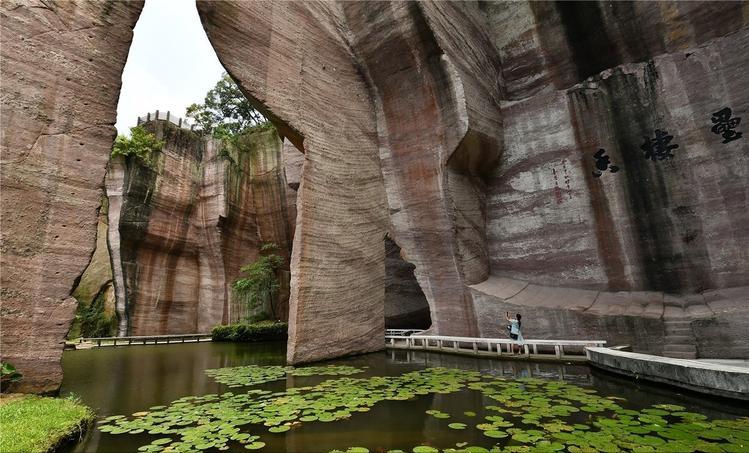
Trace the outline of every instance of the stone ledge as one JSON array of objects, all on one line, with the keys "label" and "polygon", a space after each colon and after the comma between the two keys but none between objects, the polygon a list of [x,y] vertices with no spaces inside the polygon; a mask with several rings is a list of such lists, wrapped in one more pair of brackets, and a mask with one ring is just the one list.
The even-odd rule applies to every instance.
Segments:
[{"label": "stone ledge", "polygon": [[672,385],[698,392],[725,397],[745,400],[749,400],[749,369],[741,367],[712,363],[694,360],[678,359],[622,351],[605,348],[587,348],[586,352],[590,365],[609,371],[633,377]]}]

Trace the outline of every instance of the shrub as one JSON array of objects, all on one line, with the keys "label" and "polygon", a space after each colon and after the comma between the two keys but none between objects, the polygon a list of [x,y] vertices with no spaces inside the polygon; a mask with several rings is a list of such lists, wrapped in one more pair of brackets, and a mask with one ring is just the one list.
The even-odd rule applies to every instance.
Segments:
[{"label": "shrub", "polygon": [[118,156],[122,156],[126,157],[133,156],[137,157],[145,163],[150,165],[153,153],[160,151],[164,147],[164,142],[157,139],[155,135],[147,131],[139,126],[131,128],[131,137],[127,137],[123,135],[118,135],[114,143],[111,155],[113,157]]},{"label": "shrub", "polygon": [[283,340],[287,338],[287,324],[280,321],[261,321],[256,323],[250,324],[241,323],[228,325],[222,325],[214,327],[212,331],[212,337],[213,341],[256,342],[261,341],[272,341]]},{"label": "shrub", "polygon": [[7,362],[0,362],[0,387],[4,390],[7,388],[8,384],[20,381],[22,377],[22,374],[16,370],[16,368],[11,364]]},{"label": "shrub", "polygon": [[265,311],[265,306],[269,308],[269,314],[271,318],[275,318],[275,311],[273,303],[279,287],[279,282],[276,271],[283,265],[283,258],[273,253],[279,248],[275,243],[264,243],[260,250],[262,254],[255,262],[242,266],[241,271],[245,276],[236,280],[231,286],[239,298],[246,300],[251,311],[261,308]]}]

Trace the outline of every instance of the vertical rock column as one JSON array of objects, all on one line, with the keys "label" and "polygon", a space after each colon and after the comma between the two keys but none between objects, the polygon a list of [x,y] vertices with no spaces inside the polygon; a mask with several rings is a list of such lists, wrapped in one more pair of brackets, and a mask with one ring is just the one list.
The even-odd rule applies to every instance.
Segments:
[{"label": "vertical rock column", "polygon": [[376,142],[375,120],[367,89],[343,38],[342,13],[335,4],[324,2],[201,2],[198,7],[204,27],[221,61],[244,91],[292,142],[306,154],[297,203],[297,218],[291,264],[291,287],[288,359],[291,364],[382,349],[384,345],[384,239],[387,223],[385,197]]},{"label": "vertical rock column", "polygon": [[[483,280],[489,273],[484,226],[480,169],[491,169],[501,150],[501,121],[499,113],[499,77],[491,45],[477,21],[470,13],[441,9],[430,4],[378,2],[345,3],[347,24],[352,31],[352,47],[361,60],[375,97],[381,157],[390,210],[393,238],[416,268],[415,275],[431,307],[432,332],[440,334],[473,335],[477,333],[472,302],[465,285]],[[455,42],[469,42],[475,53],[467,56],[453,46]],[[451,21],[460,24],[459,36],[452,36],[444,24]],[[475,67],[481,67],[483,74],[476,78]]]},{"label": "vertical rock column", "polygon": [[2,101],[1,139],[2,247],[0,251],[2,314],[2,360],[13,363],[25,377],[15,389],[21,391],[49,392],[57,390],[63,376],[60,363],[64,340],[76,308],[71,292],[75,281],[87,266],[95,245],[97,214],[105,168],[115,134],[114,122],[122,72],[132,37],[132,29],[140,13],[142,2],[25,2],[4,1],[0,10]]}]

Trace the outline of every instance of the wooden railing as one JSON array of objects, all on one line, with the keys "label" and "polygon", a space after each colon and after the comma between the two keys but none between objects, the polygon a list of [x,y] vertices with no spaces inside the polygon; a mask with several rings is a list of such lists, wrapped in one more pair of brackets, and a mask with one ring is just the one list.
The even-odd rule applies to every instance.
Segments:
[{"label": "wooden railing", "polygon": [[108,346],[113,346],[157,344],[181,343],[211,341],[211,333],[205,333],[203,334],[186,334],[166,335],[144,336],[112,337],[79,338],[77,343],[92,343],[99,347]]},{"label": "wooden railing", "polygon": [[467,355],[501,357],[513,354],[513,348],[519,351],[522,357],[535,359],[568,360],[586,360],[585,347],[600,347],[605,345],[607,341],[599,340],[542,340],[528,339],[520,343],[510,339],[503,339],[423,335],[386,335],[386,348],[448,352]]}]

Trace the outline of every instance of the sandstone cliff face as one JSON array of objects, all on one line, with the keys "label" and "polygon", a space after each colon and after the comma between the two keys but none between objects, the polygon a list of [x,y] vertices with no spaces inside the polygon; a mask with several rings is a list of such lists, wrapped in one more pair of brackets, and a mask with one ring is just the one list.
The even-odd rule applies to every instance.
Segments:
[{"label": "sandstone cliff face", "polygon": [[2,360],[12,362],[24,376],[16,390],[44,392],[56,390],[61,379],[60,361],[64,339],[77,306],[71,294],[75,281],[86,268],[95,245],[97,216],[105,167],[115,134],[114,123],[123,67],[142,2],[26,2],[4,1],[0,7],[0,30],[3,42],[0,49],[1,97],[2,110],[0,148],[2,159],[0,191],[2,195],[1,247]]},{"label": "sandstone cliff face", "polygon": [[[534,312],[540,322],[535,334],[566,338],[580,334],[631,340],[642,327],[653,333],[638,343],[643,350],[687,355],[716,348],[703,345],[701,326],[714,324],[725,329],[726,355],[746,355],[736,338],[749,309],[736,291],[748,284],[747,174],[746,139],[712,127],[731,116],[744,116],[749,88],[746,53],[733,51],[747,45],[747,5],[742,3],[550,3],[354,2],[269,5],[199,2],[203,23],[220,57],[246,91],[263,104],[277,122],[299,133],[294,143],[307,150],[303,190],[362,187],[369,178],[337,179],[349,151],[334,147],[315,157],[315,177],[308,178],[310,136],[332,144],[346,124],[328,112],[331,100],[312,90],[325,80],[328,96],[363,79],[370,104],[348,96],[358,115],[350,136],[374,122],[392,235],[412,264],[430,307],[433,333],[497,335],[498,309],[511,299],[514,310]],[[336,279],[310,281],[306,278],[307,250],[301,246],[292,269],[292,319],[296,319],[288,357],[296,361],[303,337],[334,354],[356,351],[364,343],[347,342],[332,350],[314,337],[341,324],[325,315],[335,307],[375,303],[374,299],[326,302]],[[318,240],[316,232],[331,228],[331,243],[347,243],[335,226],[342,219],[355,224],[360,213],[351,211],[335,219],[300,215],[299,245]],[[574,332],[555,318],[575,316],[579,310],[596,326]],[[351,270],[352,279],[337,292],[360,287],[361,268]],[[349,52],[342,59],[358,69],[357,75],[340,69],[340,46]],[[319,260],[314,269],[326,273],[340,265]],[[301,31],[315,43],[315,51],[295,38]],[[300,105],[315,120],[317,128],[299,117]],[[310,194],[309,205],[321,210],[325,203]],[[691,338],[689,344],[670,344],[674,337]],[[235,45],[249,36],[253,45]],[[374,325],[368,315],[356,319]],[[251,69],[243,61],[260,62]]]},{"label": "sandstone cliff face", "polygon": [[[627,340],[644,328],[648,333],[639,348],[672,354],[749,356],[742,334],[749,324],[746,295],[749,282],[749,170],[746,129],[749,82],[747,54],[749,7],[746,2],[462,2],[198,2],[203,25],[222,62],[248,95],[304,155],[299,184],[260,192],[297,199],[291,263],[289,362],[295,363],[382,348],[385,290],[385,235],[388,231],[411,264],[430,309],[434,333],[498,335],[496,319],[504,307],[532,314],[537,326],[525,324],[532,334],[567,338],[579,334]],[[13,327],[3,330],[3,350],[39,388],[55,387],[60,342],[74,309],[68,293],[92,252],[98,184],[111,139],[115,92],[139,4],[64,4],[52,9],[3,6],[3,36],[19,36],[3,44],[3,104],[3,174],[3,320]],[[190,159],[174,159],[183,183],[144,175],[142,188],[126,184],[127,167],[106,184],[124,188],[121,208],[127,234],[144,240],[138,252],[112,250],[126,264],[112,275],[132,286],[132,262],[151,266],[136,292],[162,313],[157,322],[133,312],[133,322],[145,329],[188,328],[224,317],[226,310],[204,305],[204,320],[188,310],[181,289],[203,279],[201,297],[218,290],[223,259],[215,249],[202,254],[200,244],[216,244],[221,222],[199,223],[193,216],[198,205],[185,194],[214,194],[205,199],[221,200],[219,185],[205,183]],[[234,225],[257,225],[276,239],[284,233],[276,222],[254,221],[235,212]],[[146,226],[138,218],[162,219],[173,213],[182,222],[177,230]],[[37,352],[45,375],[22,369]],[[180,283],[168,273],[179,264],[192,278]],[[124,196],[130,190],[149,203],[130,206]],[[208,146],[184,151],[183,156],[211,155]],[[157,280],[175,283],[170,293],[155,291]],[[23,332],[43,331],[33,342],[25,342]],[[86,217],[71,229],[71,213]],[[58,39],[63,32],[82,39]]]},{"label": "sandstone cliff face", "polygon": [[209,37],[222,63],[248,96],[257,102],[286,137],[306,154],[297,200],[297,218],[291,264],[291,287],[288,359],[291,364],[347,354],[383,349],[384,319],[384,238],[387,227],[385,191],[381,174],[373,109],[366,84],[353,60],[342,23],[343,15],[339,5],[326,2],[198,2],[198,9]]},{"label": "sandstone cliff face", "polygon": [[113,336],[117,334],[118,320],[116,310],[116,302],[113,281],[111,260],[107,243],[108,228],[109,224],[108,215],[108,199],[103,195],[99,211],[96,235],[96,247],[89,263],[79,280],[72,294],[78,305],[76,315],[67,337],[72,338],[84,337]]},{"label": "sandstone cliff face", "polygon": [[[241,136],[235,142],[206,139],[162,120],[145,124],[166,146],[148,164],[135,158],[112,162],[108,176],[108,195],[120,211],[110,218],[110,246],[113,257],[118,256],[122,267],[114,272],[117,285],[119,310],[125,317],[120,334],[149,335],[206,332],[218,324],[235,321],[247,314],[243,302],[233,300],[230,287],[242,266],[257,259],[261,243],[273,242],[279,246],[279,253],[288,259],[291,241],[282,154],[282,142],[274,130],[255,132]],[[283,293],[276,315],[283,318],[287,312]]]}]

